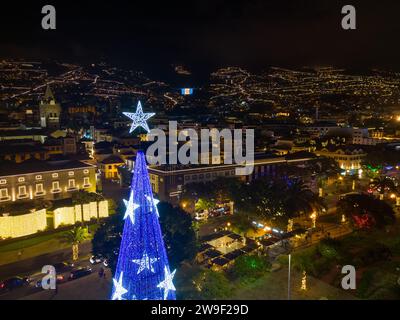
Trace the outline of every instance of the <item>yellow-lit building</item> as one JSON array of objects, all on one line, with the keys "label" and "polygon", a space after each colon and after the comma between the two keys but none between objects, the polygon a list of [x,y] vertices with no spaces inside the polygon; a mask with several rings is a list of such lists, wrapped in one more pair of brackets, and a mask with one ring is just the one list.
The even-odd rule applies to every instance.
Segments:
[{"label": "yellow-lit building", "polygon": [[29,144],[23,145],[12,145],[4,144],[0,146],[0,158],[4,160],[12,161],[16,163],[21,163],[27,160],[31,159],[44,160],[48,160],[50,152],[41,146]]},{"label": "yellow-lit building", "polygon": [[97,111],[95,106],[89,105],[85,105],[83,106],[72,106],[68,108],[68,112],[69,114],[84,113],[90,113],[97,114]]},{"label": "yellow-lit building", "polygon": [[358,146],[341,146],[334,148],[324,148],[320,150],[315,151],[316,156],[322,156],[333,159],[338,163],[340,168],[344,170],[356,170],[361,169],[362,160],[366,155],[363,149]]},{"label": "yellow-lit building", "polygon": [[99,167],[103,174],[106,179],[119,179],[118,168],[119,167],[125,164],[125,163],[120,157],[115,155],[111,155],[103,160],[99,163]]},{"label": "yellow-lit building", "polygon": [[0,171],[0,203],[41,199],[46,200],[55,200],[68,198],[72,197],[73,192],[80,190],[84,190],[88,192],[96,192],[96,167],[79,161],[40,161],[32,159],[20,164],[11,163],[1,166]]}]

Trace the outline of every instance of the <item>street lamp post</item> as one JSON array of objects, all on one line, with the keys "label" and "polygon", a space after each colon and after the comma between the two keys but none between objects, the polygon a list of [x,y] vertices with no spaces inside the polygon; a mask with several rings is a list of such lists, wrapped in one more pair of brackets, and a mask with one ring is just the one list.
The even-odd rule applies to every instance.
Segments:
[{"label": "street lamp post", "polygon": [[288,259],[288,300],[292,299],[291,298],[291,255],[289,252]]}]

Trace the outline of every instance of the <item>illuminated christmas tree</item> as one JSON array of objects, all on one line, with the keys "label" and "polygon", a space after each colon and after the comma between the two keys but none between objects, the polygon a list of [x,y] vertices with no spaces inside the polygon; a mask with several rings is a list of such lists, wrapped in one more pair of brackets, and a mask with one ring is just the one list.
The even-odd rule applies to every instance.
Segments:
[{"label": "illuminated christmas tree", "polygon": [[156,206],[159,200],[154,199],[150,183],[145,157],[142,151],[139,151],[136,159],[130,192],[129,200],[125,201],[126,209],[124,226],[115,276],[111,300],[175,300],[175,288],[172,281],[176,271],[170,272],[168,260],[158,218],[158,211]]}]

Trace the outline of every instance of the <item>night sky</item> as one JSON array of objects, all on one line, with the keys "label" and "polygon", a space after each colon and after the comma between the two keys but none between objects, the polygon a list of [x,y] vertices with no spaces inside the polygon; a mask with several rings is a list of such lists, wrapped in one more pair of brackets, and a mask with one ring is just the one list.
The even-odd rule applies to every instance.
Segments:
[{"label": "night sky", "polygon": [[[90,62],[105,58],[115,63],[157,69],[173,63],[182,63],[192,68],[203,69],[234,65],[257,69],[272,65],[284,66],[331,65],[358,68],[382,67],[400,70],[400,1],[394,0],[373,1],[299,0],[248,0],[235,2],[218,0],[210,1],[119,1],[25,1],[15,0],[10,4],[1,3],[0,22],[1,30],[0,57],[22,57],[63,59],[73,62]],[[57,10],[57,31],[46,31],[41,29],[41,7],[45,4],[53,4]],[[346,31],[341,29],[341,7],[346,4],[353,4],[357,10],[357,31]]]}]

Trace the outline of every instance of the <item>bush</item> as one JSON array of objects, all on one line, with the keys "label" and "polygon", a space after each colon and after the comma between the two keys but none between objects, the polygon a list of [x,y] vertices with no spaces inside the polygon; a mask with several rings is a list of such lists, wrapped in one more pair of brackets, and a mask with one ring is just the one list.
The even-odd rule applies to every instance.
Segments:
[{"label": "bush", "polygon": [[337,259],[336,260],[340,258],[340,253],[341,246],[339,241],[334,239],[328,238],[324,238],[326,239],[321,240],[317,247],[317,249],[320,255],[325,258],[330,260],[335,259]]},{"label": "bush", "polygon": [[232,287],[229,281],[226,277],[224,273],[208,270],[200,273],[194,278],[193,282],[198,292],[199,298],[207,300],[224,298],[228,296],[232,291]]},{"label": "bush", "polygon": [[271,265],[268,260],[264,256],[252,255],[248,255],[246,256],[242,256],[236,259],[234,263],[233,267],[231,271],[234,276],[235,277],[242,280],[254,280],[263,275],[270,270]]}]

